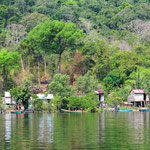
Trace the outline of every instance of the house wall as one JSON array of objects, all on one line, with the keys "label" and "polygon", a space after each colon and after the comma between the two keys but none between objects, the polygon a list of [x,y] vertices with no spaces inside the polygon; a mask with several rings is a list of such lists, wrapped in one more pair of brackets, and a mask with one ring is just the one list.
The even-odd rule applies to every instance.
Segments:
[{"label": "house wall", "polygon": [[146,97],[146,101],[149,102],[149,98],[147,94]]},{"label": "house wall", "polygon": [[11,104],[11,98],[9,97],[5,97],[5,104]]},{"label": "house wall", "polygon": [[128,97],[128,103],[129,103],[133,102],[135,97],[134,98],[134,94],[130,94]]},{"label": "house wall", "polygon": [[101,94],[101,100],[99,101],[104,102],[104,94]]},{"label": "house wall", "polygon": [[144,94],[138,93],[140,94],[136,93],[138,94],[133,94],[135,95],[134,98],[135,101],[144,101]]},{"label": "house wall", "polygon": [[138,93],[134,94],[130,94],[128,97],[128,102],[135,102],[144,101],[144,94],[142,93]]}]

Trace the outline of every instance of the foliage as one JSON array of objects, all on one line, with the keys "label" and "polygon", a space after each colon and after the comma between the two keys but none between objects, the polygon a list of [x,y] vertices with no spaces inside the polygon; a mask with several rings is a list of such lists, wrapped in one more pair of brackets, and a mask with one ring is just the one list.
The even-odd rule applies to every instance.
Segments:
[{"label": "foliage", "polygon": [[49,19],[49,17],[43,14],[42,14],[35,12],[33,13],[32,13],[28,15],[23,17],[21,21],[20,21],[22,25],[26,27],[26,31],[29,32],[30,31],[36,26],[42,22],[48,21]]},{"label": "foliage", "polygon": [[19,68],[20,63],[19,60],[19,56],[17,52],[7,52],[6,50],[2,49],[0,52],[0,72],[2,80],[3,86],[3,90],[7,90],[7,86],[9,85],[9,78],[11,78],[11,76],[10,75],[12,70],[16,68]]},{"label": "foliage", "polygon": [[2,109],[3,102],[0,100],[0,109]]},{"label": "foliage", "polygon": [[110,56],[110,52],[107,44],[106,41],[97,39],[96,42],[96,49],[94,55],[94,59],[93,57],[95,64],[92,69],[94,73],[98,79],[102,79],[109,73],[110,69],[110,63],[109,63],[111,60]]},{"label": "foliage", "polygon": [[114,109],[117,110],[118,109],[118,105],[120,105],[122,101],[120,95],[120,93],[119,92],[115,92],[113,93],[112,93],[106,101],[106,103],[112,107],[116,108]]},{"label": "foliage", "polygon": [[[150,93],[149,85],[150,49],[150,0],[109,0],[105,1],[93,0],[39,0],[0,0],[0,50],[0,80],[3,87],[0,88],[1,93],[10,88],[20,86],[20,83],[26,78],[31,78],[26,76],[32,75],[32,86],[36,86],[39,92],[45,92],[45,88],[38,88],[43,86],[46,87],[49,83],[49,87],[56,96],[60,96],[60,103],[55,98],[54,107],[56,110],[60,105],[67,107],[68,102],[68,98],[74,94],[73,89],[74,88],[69,85],[76,86],[76,95],[83,94],[87,94],[92,91],[97,87],[97,79],[101,84],[103,89],[105,89],[105,95],[118,92],[118,96],[114,95],[118,99],[125,101],[129,92],[133,88],[142,88],[147,89],[147,93]],[[62,77],[61,82],[54,79],[57,72],[61,72],[68,75],[67,79]],[[51,105],[47,106],[44,103],[41,109],[45,109],[52,106]],[[22,70],[21,71],[17,68],[21,65]],[[87,72],[91,72],[91,75],[87,75]],[[16,52],[17,50],[20,55]]]},{"label": "foliage", "polygon": [[138,109],[138,107],[126,107],[122,106],[118,108],[121,110],[125,110],[134,109]]},{"label": "foliage", "polygon": [[63,104],[62,98],[59,96],[55,96],[54,99],[51,100],[49,106],[50,104],[50,109],[55,110],[59,109],[59,107],[60,109],[62,104]]},{"label": "foliage", "polygon": [[[74,89],[71,85],[70,87],[70,81],[69,81],[70,79],[68,75],[56,74],[53,79],[51,83],[49,85],[49,91],[55,95],[53,96],[60,96],[55,98],[57,99],[54,99],[55,102],[55,100],[57,101],[57,105],[55,106],[60,106],[61,103],[65,108],[66,106],[66,104],[68,100],[66,99],[69,97],[73,95],[74,93]],[[62,100],[59,99],[61,98]]]},{"label": "foliage", "polygon": [[119,87],[120,82],[121,83],[120,79],[116,74],[115,72],[110,72],[104,79],[103,81],[105,86],[106,87],[108,91],[112,90],[112,88],[117,87]]},{"label": "foliage", "polygon": [[76,80],[76,87],[79,92],[80,93],[84,94],[88,94],[88,93],[92,92],[97,89],[98,82],[97,81],[94,77],[90,75],[90,72],[89,72],[83,76],[77,77]]},{"label": "foliage", "polygon": [[53,79],[51,83],[49,85],[49,91],[55,95],[56,96],[60,96],[62,98],[66,98],[74,94],[74,90],[72,86],[69,85],[69,77],[68,75],[56,74]]},{"label": "foliage", "polygon": [[18,104],[23,104],[24,108],[27,109],[28,109],[29,101],[31,95],[29,89],[29,83],[27,82],[25,82],[23,87],[21,86],[20,86],[16,88],[11,89],[10,92],[13,98],[15,99],[17,105]]},{"label": "foliage", "polygon": [[78,96],[69,97],[68,101],[69,103],[68,102],[68,107],[71,109],[81,109],[81,108],[85,110],[88,109],[91,111],[95,110],[95,107],[96,109],[99,103],[98,98],[98,96],[97,95],[93,93],[91,93],[87,94],[88,95],[78,97]]},{"label": "foliage", "polygon": [[43,109],[42,105],[43,107],[43,100],[39,99],[36,100],[35,99],[33,103],[34,105],[34,109],[37,111],[42,111]]},{"label": "foliage", "polygon": [[53,21],[47,22],[47,21],[45,22],[40,24],[33,29],[28,35],[27,39],[25,39],[21,45],[22,48],[26,47],[30,47],[31,44],[32,46],[32,48],[38,51],[38,50],[42,50],[46,51],[50,53],[55,53],[59,55],[59,62],[58,60],[59,66],[59,73],[61,73],[61,56],[64,51],[69,49],[72,50],[78,47],[77,46],[79,43],[80,45],[81,40],[84,36],[84,34],[82,30],[76,28],[76,25],[70,22],[66,23],[61,21]]}]

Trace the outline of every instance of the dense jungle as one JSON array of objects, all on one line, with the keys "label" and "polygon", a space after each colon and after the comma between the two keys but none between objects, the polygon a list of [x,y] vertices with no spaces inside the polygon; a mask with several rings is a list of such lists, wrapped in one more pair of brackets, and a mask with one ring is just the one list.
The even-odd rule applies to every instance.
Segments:
[{"label": "dense jungle", "polygon": [[[54,98],[49,105],[49,109],[58,109],[58,107],[69,108],[88,108],[93,109],[98,105],[97,96],[93,94],[95,90],[105,89],[105,100],[108,104],[112,102],[117,103],[126,101],[131,89],[136,88],[146,89],[148,94],[150,94],[150,0],[0,0],[0,88],[0,93],[2,98],[4,91],[9,91],[16,100],[24,103],[28,102],[30,96],[36,99],[36,93],[54,94]],[[33,105],[39,110],[48,108],[39,100],[35,100]]]}]

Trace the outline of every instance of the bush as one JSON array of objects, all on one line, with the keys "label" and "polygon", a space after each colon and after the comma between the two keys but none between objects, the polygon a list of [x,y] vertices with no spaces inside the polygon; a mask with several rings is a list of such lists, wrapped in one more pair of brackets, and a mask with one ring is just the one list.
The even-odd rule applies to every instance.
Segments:
[{"label": "bush", "polygon": [[34,105],[34,109],[37,111],[42,111],[43,109],[42,105],[43,107],[43,100],[39,99],[36,100],[35,99],[33,103]]},{"label": "bush", "polygon": [[79,96],[69,97],[68,102],[68,107],[71,109],[81,109],[81,108],[85,110],[88,109],[90,111],[97,111],[97,107],[99,103],[98,98],[99,97],[95,94],[94,93],[90,94],[86,94],[88,95],[77,97]]}]

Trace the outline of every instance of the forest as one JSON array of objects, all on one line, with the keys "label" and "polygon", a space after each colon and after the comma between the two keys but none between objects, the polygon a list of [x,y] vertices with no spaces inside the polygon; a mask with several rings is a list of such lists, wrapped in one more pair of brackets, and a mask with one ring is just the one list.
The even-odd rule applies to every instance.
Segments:
[{"label": "forest", "polygon": [[[130,91],[134,88],[139,88],[146,89],[148,94],[150,94],[150,0],[1,0],[0,5],[0,91],[2,97],[5,91],[10,91],[15,98],[19,100],[23,97],[22,102],[26,102],[31,94],[33,97],[38,93],[53,93],[55,97],[52,103],[55,108],[62,106],[68,108],[94,108],[97,104],[96,98],[93,94],[94,90],[105,89],[105,102],[119,102],[126,101]],[[35,105],[42,106],[40,101],[35,100]],[[91,98],[94,101],[90,102]]]}]

